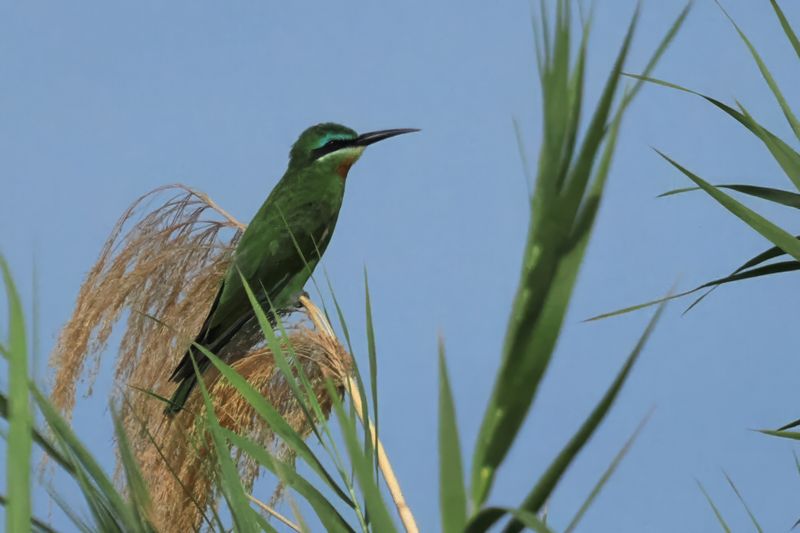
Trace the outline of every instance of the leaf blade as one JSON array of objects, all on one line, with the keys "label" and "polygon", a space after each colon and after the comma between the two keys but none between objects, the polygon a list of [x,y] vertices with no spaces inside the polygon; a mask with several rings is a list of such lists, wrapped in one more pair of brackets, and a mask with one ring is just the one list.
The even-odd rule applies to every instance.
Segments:
[{"label": "leaf blade", "polygon": [[444,342],[440,337],[439,342],[439,466],[440,488],[440,504],[442,524],[442,532],[447,533],[457,533],[463,531],[467,518],[467,498],[463,470],[460,445],[455,408],[446,365]]}]

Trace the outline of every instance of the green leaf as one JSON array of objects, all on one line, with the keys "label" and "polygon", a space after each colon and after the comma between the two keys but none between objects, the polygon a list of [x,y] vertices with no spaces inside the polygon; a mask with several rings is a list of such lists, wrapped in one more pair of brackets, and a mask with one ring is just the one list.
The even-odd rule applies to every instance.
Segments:
[{"label": "green leaf", "polygon": [[497,521],[505,515],[510,515],[530,529],[539,533],[553,533],[543,519],[528,511],[502,507],[488,507],[483,509],[471,519],[464,531],[466,533],[484,533]]},{"label": "green leaf", "polygon": [[[471,469],[471,492],[473,506],[478,509],[488,496],[498,467],[505,458],[534,400],[539,383],[546,370],[556,343],[601,199],[623,113],[641,85],[637,83],[632,90],[624,94],[615,113],[611,112],[621,72],[636,22],[635,13],[579,149],[574,144],[582,104],[584,57],[587,44],[588,25],[584,26],[575,68],[570,76],[570,9],[568,3],[560,0],[557,4],[555,30],[552,34],[543,14],[543,31],[537,33],[537,53],[544,104],[543,140],[539,155],[539,168],[531,205],[531,219],[519,287],[515,297],[504,345],[501,366],[480,429]],[[650,72],[688,14],[688,6],[681,13],[646,66],[645,72]]]},{"label": "green leaf", "polygon": [[795,432],[779,430],[757,430],[761,433],[772,436],[794,440],[800,440],[800,432]]},{"label": "green leaf", "polygon": [[676,84],[650,77],[631,74],[624,74],[629,77],[681,91],[700,97],[714,105],[739,122],[759,138],[764,144],[792,182],[800,190],[800,154],[778,137],[760,124],[744,110],[739,111],[714,98]]},{"label": "green leaf", "polygon": [[[541,379],[549,363],[564,317],[584,248],[575,244],[585,241],[592,224],[580,226],[573,232],[575,221],[568,219],[575,215],[589,180],[599,143],[606,137],[606,122],[618,77],[636,21],[635,15],[579,153],[568,174],[563,195],[558,194],[559,185],[557,175],[564,161],[573,161],[572,154],[561,154],[570,141],[559,134],[553,136],[550,122],[561,128],[570,115],[567,110],[545,119],[545,137],[542,148],[539,173],[532,206],[531,224],[520,283],[515,299],[504,346],[502,362],[480,430],[472,466],[472,500],[476,509],[484,502],[493,483],[495,472],[510,448],[529,410]],[[549,94],[556,102],[560,102],[562,72],[567,72],[569,33],[568,9],[564,8],[558,22],[552,57],[547,59],[542,78],[546,110],[550,105]]]},{"label": "green leaf", "polygon": [[[800,194],[773,188],[740,184],[720,184],[713,187],[728,189],[790,207],[800,209]],[[694,191],[703,190],[699,187],[689,187],[671,190],[658,195],[659,198]]]},{"label": "green leaf", "polygon": [[590,493],[564,531],[564,533],[571,533],[576,528],[578,524],[610,478],[629,451],[649,420],[651,413],[648,413],[645,417],[639,424],[609,465]]},{"label": "green leaf", "polygon": [[215,465],[218,472],[221,491],[226,501],[234,523],[234,528],[237,532],[248,533],[255,533],[258,529],[255,518],[255,513],[250,506],[240,479],[238,471],[230,455],[230,451],[223,436],[221,427],[215,413],[214,406],[193,353],[190,350],[189,354],[192,360],[198,385],[203,397],[206,414],[206,428],[214,445],[215,455]]},{"label": "green leaf", "polygon": [[151,502],[147,487],[142,476],[135,456],[132,450],[119,414],[112,405],[111,410],[119,455],[119,459],[122,465],[127,483],[128,496],[131,500],[134,512],[132,514],[140,523],[140,529],[145,530],[149,529],[145,517],[150,516]]},{"label": "green leaf", "polygon": [[783,431],[794,428],[798,426],[800,426],[800,419],[796,419],[796,420],[782,426],[783,427],[778,428],[778,431]]},{"label": "green leaf", "polygon": [[326,531],[339,532],[352,532],[352,529],[324,495],[317,490],[312,484],[299,474],[293,466],[275,458],[266,449],[247,438],[223,428],[223,434],[232,444],[249,455],[255,460],[274,474],[288,487],[294,490],[305,499],[316,513]]},{"label": "green leaf", "polygon": [[97,527],[104,531],[114,531],[118,530],[131,532],[148,531],[134,515],[134,511],[125,501],[99,464],[76,436],[69,425],[36,387],[31,383],[30,388],[33,397],[51,430],[55,445],[59,447],[65,460],[71,464],[72,476],[78,483],[97,523]]},{"label": "green leaf", "polygon": [[283,440],[292,451],[309,465],[311,469],[321,477],[348,506],[353,507],[354,503],[342,490],[324,467],[317,457],[304,441],[272,405],[249,383],[242,376],[212,353],[200,345],[195,346],[204,354],[219,371],[222,376],[241,394],[254,409],[267,423],[272,431]]},{"label": "green leaf", "polygon": [[[791,261],[779,262],[748,270],[739,270],[728,276],[707,282],[690,290],[675,294],[662,298],[650,301],[594,316],[584,320],[584,322],[594,321],[635,311],[689,295],[706,288],[715,288],[721,285],[753,278],[799,270],[800,270],[800,263],[793,260]],[[690,305],[684,312],[685,313],[690,310],[709,294],[707,292]]]},{"label": "green leaf", "polygon": [[540,533],[553,533],[551,529],[547,526],[545,522],[536,515],[528,511],[520,509],[512,509],[508,511],[515,519],[517,521],[533,531]]},{"label": "green leaf", "polygon": [[[32,436],[33,440],[45,453],[68,473],[73,475],[72,465],[62,453],[56,449],[49,439],[42,435],[37,429],[32,428]],[[0,392],[0,417],[8,420],[8,402],[6,397]]]},{"label": "green leaf", "polygon": [[[188,488],[179,475],[172,466],[171,462],[164,453],[161,445],[156,440],[143,420],[132,406],[129,401],[127,396],[123,396],[123,400],[128,408],[130,413],[139,425],[140,430],[147,438],[150,444],[156,451],[164,466],[181,489],[185,497],[191,502],[205,522],[209,525],[210,531],[214,531],[214,525],[208,517],[204,506],[199,503],[192,490]],[[130,388],[146,394],[168,404],[170,400],[145,389],[129,385]],[[218,530],[226,530],[214,505],[208,507],[215,520]]]},{"label": "green leaf", "polygon": [[701,483],[697,481],[698,486],[712,509],[722,529],[727,533],[731,533],[730,527],[727,524],[722,515],[710,496],[705,489]]},{"label": "green leaf", "polygon": [[800,43],[789,22],[780,8],[776,0],[770,0],[772,6],[786,35],[793,47],[799,58],[800,56]]},{"label": "green leaf", "polygon": [[[312,430],[320,443],[324,442],[317,429],[316,422],[309,409],[309,404],[316,400],[311,398],[313,394],[303,394],[298,385],[296,379],[284,354],[284,350],[278,338],[268,317],[244,276],[239,272],[241,281],[258,322],[276,364],[286,381]],[[279,313],[272,305],[267,291],[262,286],[262,290],[272,313],[272,317],[276,322],[280,321]],[[295,369],[300,369],[295,364]],[[292,350],[290,344],[288,349]]]},{"label": "green leaf", "polygon": [[792,452],[796,469],[798,473],[799,475],[800,473],[800,459],[797,454],[795,450],[793,448]]},{"label": "green leaf", "polygon": [[81,533],[96,533],[84,519],[76,513],[72,506],[64,501],[62,496],[51,487],[45,487],[51,500],[55,502],[56,504],[73,524]]},{"label": "green leaf", "polygon": [[752,117],[741,103],[737,101],[737,105],[745,121],[745,125],[749,127],[765,144],[775,160],[782,168],[793,183],[800,189],[800,154],[783,141],[773,134],[769,132],[759,123]]},{"label": "green leaf", "polygon": [[371,462],[358,442],[358,432],[352,419],[347,416],[341,401],[329,380],[328,383],[328,390],[347,449],[357,479],[366,501],[366,511],[371,520],[374,531],[390,533],[397,531],[372,471],[372,466]]},{"label": "green leaf", "polygon": [[[682,26],[691,10],[693,0],[688,1],[675,20],[670,28],[662,39],[656,50],[652,55],[645,68],[642,72],[643,77],[648,77],[673,40]],[[620,109],[625,109],[641,88],[644,82],[644,79],[639,79],[625,96]]]},{"label": "green leaf", "polygon": [[[377,375],[377,353],[370,295],[367,272],[365,267],[364,272],[365,298],[366,328],[367,335],[369,362],[371,397],[372,401],[373,423],[375,434],[375,440],[379,438],[378,394]],[[375,471],[377,477],[378,467],[378,455],[372,451],[372,439],[367,437],[366,441],[369,445],[368,449],[374,458]],[[368,420],[368,410],[361,414]]]},{"label": "green leaf", "polygon": [[[359,396],[362,400],[361,404],[362,408],[361,416],[365,420],[370,420],[366,390],[351,341],[349,330],[344,314],[337,298],[330,279],[326,271],[326,278],[328,286],[337,315],[340,326],[345,337],[347,349],[351,355],[352,370],[356,383]],[[364,438],[366,443],[365,452],[368,456],[372,456],[376,452],[373,448],[368,428],[364,426]]]},{"label": "green leaf", "polygon": [[[32,516],[30,524],[33,526],[33,531],[39,531],[43,533],[55,533],[57,532],[42,521]],[[8,504],[8,498],[0,494],[0,506],[6,507]]]},{"label": "green leaf", "polygon": [[[290,387],[320,443],[332,459],[341,477],[350,493],[349,498],[323,467],[319,460],[298,436],[295,445],[302,444],[304,448],[303,452],[297,454],[308,462],[313,469],[317,471],[342,500],[355,510],[361,522],[365,525],[365,521],[354,491],[351,480],[345,472],[335,441],[331,435],[327,420],[323,413],[320,405],[303,369],[299,364],[294,366],[306,389],[307,394],[303,395],[300,391],[293,375],[283,354],[282,348],[263,310],[244,279],[243,284],[260,325],[278,366]],[[326,277],[338,313],[346,335],[347,331],[343,315],[326,273]],[[353,365],[362,398],[365,398],[363,386],[354,359]],[[329,448],[317,429],[317,424],[321,425],[330,438]],[[309,412],[309,407],[315,411],[316,419],[312,418]],[[363,402],[365,416],[367,416],[367,402]],[[276,319],[281,326],[280,320],[276,314]],[[257,392],[254,394],[263,400]],[[268,295],[264,292],[268,300]]]},{"label": "green leaf", "polygon": [[565,192],[565,205],[560,210],[563,218],[568,221],[573,218],[584,197],[588,181],[592,175],[597,153],[607,132],[607,124],[613,102],[624,64],[635,29],[639,13],[637,7],[611,72],[608,77],[599,102],[588,128],[580,150],[577,155],[574,165],[570,171]]},{"label": "green leaf", "polygon": [[796,259],[800,261],[800,242],[792,235],[702,179],[661,152],[657,150],[659,154],[693,181],[728,210],[746,223],[752,228]]},{"label": "green leaf", "polygon": [[738,489],[730,477],[727,473],[723,471],[725,477],[732,489],[743,506],[756,529],[759,533],[763,533],[763,530],[750,508],[746,502]]},{"label": "green leaf", "polygon": [[445,354],[444,341],[440,337],[439,342],[439,444],[440,510],[442,522],[442,532],[447,533],[458,533],[463,531],[467,518],[467,500],[462,463],[461,450],[454,404],[448,376]]},{"label": "green leaf", "polygon": [[6,516],[6,531],[24,531],[29,529],[31,521],[31,502],[30,479],[33,419],[29,403],[28,368],[28,352],[23,309],[7,263],[0,255],[0,268],[3,276],[8,308],[8,340],[7,344],[9,389],[8,408],[9,415],[8,446],[6,452],[6,487],[13,488],[9,495]]},{"label": "green leaf", "polygon": [[[663,311],[665,304],[661,304],[655,313],[614,381],[596,406],[575,434],[550,465],[537,483],[518,508],[535,513],[539,512],[560,480],[564,473],[603,420],[611,408],[617,396],[650,336]],[[522,523],[513,520],[505,529],[505,533],[511,533],[522,530]]]},{"label": "green leaf", "polygon": [[718,0],[717,4],[736,30],[740,37],[747,47],[750,53],[757,65],[763,77],[776,99],[783,112],[785,117],[798,139],[800,139],[800,124],[785,99],[779,87],[762,59],[755,48],[738,25],[722,6]]}]

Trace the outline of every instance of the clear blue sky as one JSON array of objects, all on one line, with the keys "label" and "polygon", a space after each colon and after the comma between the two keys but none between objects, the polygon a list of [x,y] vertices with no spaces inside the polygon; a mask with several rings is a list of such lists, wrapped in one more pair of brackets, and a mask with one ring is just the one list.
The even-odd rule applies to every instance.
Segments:
[{"label": "clear blue sky", "polygon": [[[248,220],[284,170],[290,144],[307,125],[332,119],[362,130],[418,126],[424,132],[371,147],[351,173],[344,208],[325,262],[351,324],[363,325],[362,267],[369,267],[377,325],[382,434],[403,486],[425,532],[438,529],[436,462],[436,332],[445,334],[463,444],[470,451],[492,381],[518,271],[527,218],[526,190],[511,120],[519,119],[532,161],[540,138],[540,106],[528,2],[412,1],[388,3],[164,2],[109,3],[3,2],[0,10],[0,250],[10,262],[26,301],[32,301],[31,268],[38,268],[41,354],[46,356],[71,309],[80,284],[117,217],[140,193],[176,180],[204,190],[242,220]],[[750,432],[800,417],[797,387],[800,363],[793,337],[800,277],[792,274],[723,288],[684,318],[681,303],[670,307],[608,420],[565,477],[549,507],[552,523],[564,526],[609,461],[647,411],[656,406],[649,426],[585,519],[582,531],[708,531],[718,527],[694,480],[704,483],[737,531],[750,525],[725,481],[722,468],[732,476],[767,531],[787,531],[799,514],[800,484],[788,442]],[[608,190],[555,359],[522,435],[500,474],[490,502],[514,506],[601,395],[642,330],[647,312],[585,325],[582,317],[663,294],[678,277],[683,288],[719,276],[766,247],[767,243],[702,194],[657,200],[656,194],[688,183],[649,148],[658,147],[710,180],[790,186],[761,145],[740,126],[697,98],[647,86],[625,120]],[[732,101],[737,98],[776,132],[790,133],[742,43],[712,1],[700,0],[655,75]],[[759,48],[792,101],[799,79],[796,59],[766,1],[728,0],[725,4]],[[588,75],[589,96],[595,97],[621,39],[634,1],[597,1]],[[684,2],[647,0],[628,69],[637,72]],[[76,429],[110,465],[110,423],[102,395],[78,406]],[[792,212],[754,203],[795,233]],[[783,1],[788,17],[800,25],[800,7]],[[356,351],[365,355],[363,328],[356,330]],[[105,377],[112,366],[113,351],[102,362]],[[36,511],[48,512],[42,491]]]}]

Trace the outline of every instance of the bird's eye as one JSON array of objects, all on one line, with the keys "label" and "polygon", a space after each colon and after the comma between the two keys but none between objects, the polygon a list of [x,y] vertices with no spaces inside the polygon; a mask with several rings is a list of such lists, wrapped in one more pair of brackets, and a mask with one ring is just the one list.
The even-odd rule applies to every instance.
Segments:
[{"label": "bird's eye", "polygon": [[331,147],[337,144],[338,141],[334,139],[330,140],[323,146],[327,147]]}]

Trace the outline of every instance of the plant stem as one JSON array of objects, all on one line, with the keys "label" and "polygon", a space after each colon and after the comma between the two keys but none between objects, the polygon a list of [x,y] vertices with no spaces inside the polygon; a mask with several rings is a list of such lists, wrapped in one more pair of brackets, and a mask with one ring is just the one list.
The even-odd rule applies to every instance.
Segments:
[{"label": "plant stem", "polygon": [[[363,420],[363,403],[357,384],[350,374],[343,376],[345,389],[353,403],[354,409],[362,423],[368,427],[374,447],[378,455],[378,464],[404,527],[407,533],[420,533],[410,508],[407,504],[396,476],[383,446],[377,435],[374,427],[370,420]],[[306,309],[311,320],[317,329],[335,339],[333,329],[325,316],[313,302],[305,296],[301,296],[300,301]]]},{"label": "plant stem", "polygon": [[260,500],[251,495],[247,494],[248,498],[259,507],[286,525],[293,530],[297,532],[302,532],[301,528],[296,524]]},{"label": "plant stem", "polygon": [[346,389],[351,398],[356,412],[359,418],[363,423],[367,425],[375,448],[378,455],[378,463],[403,525],[408,533],[418,533],[418,528],[411,510],[407,504],[398,481],[395,475],[387,454],[381,442],[377,437],[373,424],[368,420],[363,420],[362,415],[363,411],[362,402],[357,385],[352,377],[348,377],[345,384]]}]

